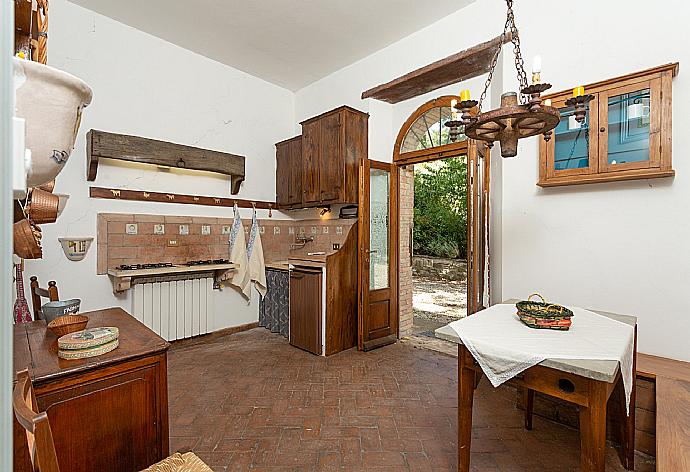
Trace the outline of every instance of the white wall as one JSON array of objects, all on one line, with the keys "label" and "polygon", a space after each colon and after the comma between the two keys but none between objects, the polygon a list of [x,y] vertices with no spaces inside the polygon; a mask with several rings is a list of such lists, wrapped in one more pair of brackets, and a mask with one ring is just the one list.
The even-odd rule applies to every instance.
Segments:
[{"label": "white wall", "polygon": [[[292,136],[294,128],[294,93],[151,36],[63,0],[52,0],[48,63],[82,78],[94,89],[93,103],[85,110],[74,152],[57,180],[56,193],[70,193],[69,203],[56,224],[42,225],[44,257],[41,261],[28,261],[26,275],[37,275],[43,284],[52,279],[57,280],[61,298],[82,298],[82,310],[119,306],[131,310],[130,295],[114,297],[109,276],[96,276],[96,244],[82,262],[71,262],[66,259],[56,239],[60,236],[96,236],[96,216],[98,212],[155,213],[178,215],[229,216],[232,210],[189,205],[161,204],[91,199],[87,196],[89,185],[229,197],[229,180],[221,176],[177,171],[160,171],[152,167],[101,162],[95,183],[87,182],[85,171],[85,133],[92,128],[159,139],[239,154],[246,156],[246,180],[237,198],[254,199],[273,199],[275,186],[274,143]],[[250,306],[230,288],[215,294],[216,316],[212,325],[217,329],[258,320],[258,304],[256,294]],[[243,216],[250,216],[249,210],[244,210]],[[258,217],[267,217],[263,210]]]},{"label": "white wall", "polygon": [[[690,361],[690,322],[686,283],[690,278],[690,219],[684,210],[690,201],[690,164],[685,155],[690,145],[690,135],[684,131],[690,124],[690,79],[685,68],[690,62],[690,52],[687,48],[687,20],[690,16],[690,5],[680,0],[651,3],[639,0],[624,2],[605,2],[589,0],[575,3],[564,3],[552,20],[544,21],[544,12],[553,12],[552,1],[519,2],[517,14],[525,50],[543,55],[543,78],[559,90],[675,61],[681,62],[680,73],[673,81],[673,166],[676,171],[676,179],[646,180],[544,190],[536,186],[538,153],[536,139],[525,140],[520,146],[518,158],[503,161],[503,296],[523,296],[532,291],[540,291],[551,299],[578,305],[637,315],[639,319],[639,351]],[[584,25],[579,33],[575,25]]]},{"label": "white wall", "polygon": [[[639,319],[639,351],[689,360],[690,304],[685,296],[686,280],[690,280],[690,221],[684,210],[690,200],[690,165],[683,152],[690,146],[690,135],[681,131],[690,125],[690,114],[684,107],[690,100],[690,78],[683,71],[690,58],[686,37],[690,6],[679,0],[651,4],[642,0],[607,2],[585,0],[575,3],[535,0],[516,4],[516,16],[529,69],[533,54],[543,55],[543,79],[554,84],[554,91],[674,61],[681,61],[681,73],[674,81],[674,180],[650,180],[542,190],[537,186],[537,137],[521,141],[517,158],[494,163],[492,178],[499,177],[501,214],[494,214],[493,227],[502,233],[492,236],[492,276],[500,278],[492,284],[494,298],[524,297],[536,290],[559,302],[637,315]],[[498,35],[505,20],[505,3],[500,0],[480,0],[432,25],[297,92],[296,113],[298,121],[344,103],[371,113],[369,158],[390,161],[393,142],[402,123],[421,102],[447,92],[442,90],[394,106],[360,98],[361,92],[428,63]],[[512,47],[507,47],[501,76],[506,90],[515,89]],[[473,94],[482,87],[483,77],[469,82]],[[461,24],[476,25],[460,31]]]}]

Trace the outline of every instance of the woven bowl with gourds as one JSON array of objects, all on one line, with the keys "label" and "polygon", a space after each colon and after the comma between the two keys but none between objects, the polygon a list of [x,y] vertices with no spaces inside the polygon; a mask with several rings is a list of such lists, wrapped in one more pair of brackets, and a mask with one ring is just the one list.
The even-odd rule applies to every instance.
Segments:
[{"label": "woven bowl with gourds", "polygon": [[[517,314],[521,321],[530,328],[541,329],[568,330],[572,323],[571,318],[575,315],[571,310],[561,305],[549,303],[540,295],[535,293],[529,296],[527,300],[516,302]],[[533,301],[532,297],[539,297],[542,301]]]}]

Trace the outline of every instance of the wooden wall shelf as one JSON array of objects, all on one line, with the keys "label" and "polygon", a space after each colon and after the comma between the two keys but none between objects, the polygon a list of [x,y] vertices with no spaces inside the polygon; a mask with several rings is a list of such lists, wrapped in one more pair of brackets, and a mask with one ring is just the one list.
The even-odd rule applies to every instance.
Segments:
[{"label": "wooden wall shelf", "polygon": [[106,132],[92,129],[87,133],[87,181],[95,181],[100,158],[105,158],[177,168],[214,172],[231,176],[231,191],[233,195],[238,193],[240,185],[245,180],[245,157],[237,155],[141,137]]},{"label": "wooden wall shelf", "polygon": [[[489,71],[493,56],[501,40],[500,36],[452,55],[406,74],[391,81],[368,90],[362,93],[362,99],[372,98],[393,104],[427,93],[445,86],[463,81],[480,75]],[[505,42],[509,42],[512,37],[509,33],[506,37]]]},{"label": "wooden wall shelf", "polygon": [[155,268],[151,269],[129,270],[109,269],[107,274],[111,277],[113,288],[113,293],[118,294],[128,290],[140,280],[150,280],[150,278],[180,275],[185,276],[193,276],[196,274],[207,272],[213,272],[215,281],[221,280],[228,272],[236,270],[236,265],[231,262],[226,264],[214,264],[195,266],[176,265],[172,267]]},{"label": "wooden wall shelf", "polygon": [[222,207],[232,207],[236,204],[241,208],[274,209],[279,209],[275,202],[246,200],[220,197],[203,196],[130,190],[98,187],[90,187],[90,198],[97,198],[119,200],[142,201],[148,201],[162,203],[168,203],[189,204]]}]

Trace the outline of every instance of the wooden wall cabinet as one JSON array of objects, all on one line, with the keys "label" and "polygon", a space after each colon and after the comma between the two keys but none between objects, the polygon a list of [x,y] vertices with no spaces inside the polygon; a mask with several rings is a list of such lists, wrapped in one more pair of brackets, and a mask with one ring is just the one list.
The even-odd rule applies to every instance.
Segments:
[{"label": "wooden wall cabinet", "polygon": [[539,186],[545,187],[674,176],[671,158],[672,146],[672,91],[671,82],[678,70],[678,62],[584,86],[586,91],[596,97],[589,103],[585,122],[581,125],[575,121],[572,107],[565,107],[565,101],[572,95],[570,90],[544,96],[552,100],[552,105],[561,111],[561,119],[549,142],[540,137]]},{"label": "wooden wall cabinet", "polygon": [[302,157],[302,135],[280,142],[276,144],[276,202],[279,208],[289,209],[302,207],[302,172],[303,168]]},{"label": "wooden wall cabinet", "polygon": [[342,106],[302,122],[302,135],[276,144],[276,200],[279,208],[292,209],[315,207],[334,204],[358,204],[358,163],[361,158],[366,159],[368,150],[368,114],[346,106]]}]

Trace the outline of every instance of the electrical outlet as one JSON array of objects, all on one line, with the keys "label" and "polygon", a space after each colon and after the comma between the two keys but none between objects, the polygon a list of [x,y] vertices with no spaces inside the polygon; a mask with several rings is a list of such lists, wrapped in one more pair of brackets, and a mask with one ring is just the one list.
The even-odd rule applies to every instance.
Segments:
[{"label": "electrical outlet", "polygon": [[340,248],[340,244],[338,243],[333,243],[332,248],[333,246],[333,250],[339,250]]},{"label": "electrical outlet", "polygon": [[168,242],[167,246],[170,247],[178,247],[179,245],[178,240],[176,239],[169,239]]}]

